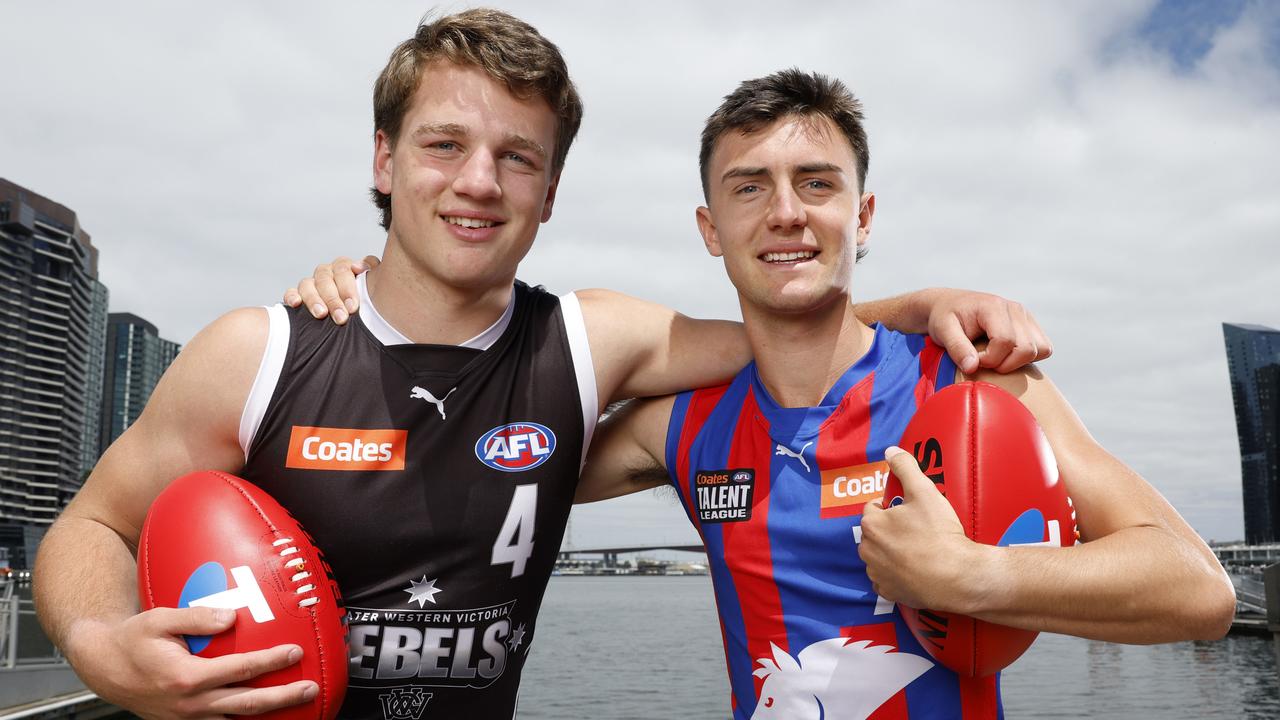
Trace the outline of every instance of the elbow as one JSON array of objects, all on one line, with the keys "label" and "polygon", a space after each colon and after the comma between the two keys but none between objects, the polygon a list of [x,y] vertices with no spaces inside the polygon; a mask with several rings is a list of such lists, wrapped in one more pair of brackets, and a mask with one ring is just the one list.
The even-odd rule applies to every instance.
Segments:
[{"label": "elbow", "polygon": [[1211,641],[1223,638],[1230,630],[1235,617],[1236,607],[1236,597],[1234,588],[1225,573],[1219,571],[1196,596],[1200,598],[1194,607],[1188,607],[1187,627],[1189,631],[1186,639]]},{"label": "elbow", "polygon": [[1219,597],[1212,622],[1208,639],[1216,640],[1225,637],[1231,628],[1234,620],[1237,606],[1235,592],[1229,580],[1224,582],[1225,589],[1219,593]]}]

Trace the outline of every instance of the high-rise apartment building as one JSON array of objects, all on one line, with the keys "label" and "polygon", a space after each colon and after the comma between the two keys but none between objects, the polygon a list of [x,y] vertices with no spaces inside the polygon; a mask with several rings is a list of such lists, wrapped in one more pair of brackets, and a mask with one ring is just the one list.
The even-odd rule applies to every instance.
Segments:
[{"label": "high-rise apartment building", "polygon": [[103,377],[104,392],[102,408],[100,448],[104,450],[137,419],[161,376],[180,350],[179,344],[160,338],[155,326],[141,317],[128,313],[111,313],[108,320],[105,358],[106,362]]},{"label": "high-rise apartment building", "polygon": [[[95,343],[105,332],[107,292],[97,280],[97,252],[71,209],[15,184],[0,178],[0,525],[14,523],[38,531],[49,524],[83,481],[87,457],[96,450],[96,419],[101,390],[101,346]],[[26,559],[17,556],[14,565],[21,566]]]},{"label": "high-rise apartment building", "polygon": [[1246,542],[1250,544],[1280,542],[1280,330],[1257,325],[1223,323],[1224,333],[1240,448]]}]

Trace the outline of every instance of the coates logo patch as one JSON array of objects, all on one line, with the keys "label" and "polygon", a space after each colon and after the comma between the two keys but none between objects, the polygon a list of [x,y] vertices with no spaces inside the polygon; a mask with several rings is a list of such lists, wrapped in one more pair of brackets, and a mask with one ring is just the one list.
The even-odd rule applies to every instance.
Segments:
[{"label": "coates logo patch", "polygon": [[404,469],[407,431],[391,429],[360,429],[293,426],[285,467],[299,469],[350,471],[391,471]]},{"label": "coates logo patch", "polygon": [[546,426],[531,422],[517,422],[494,428],[483,435],[476,443],[475,455],[482,463],[491,468],[506,472],[518,472],[533,469],[544,463],[553,454],[556,444],[555,434]]},{"label": "coates logo patch", "polygon": [[889,466],[887,462],[881,461],[862,465],[830,470],[823,470],[820,514],[821,518],[834,518],[861,514],[866,503],[881,499],[889,473]]},{"label": "coates logo patch", "polygon": [[[239,566],[229,569],[235,586],[228,586],[226,569],[219,563],[210,561],[203,564],[194,570],[185,583],[179,597],[178,608],[206,607],[237,610],[248,609],[255,623],[264,623],[274,620],[274,615],[251,569],[246,566]],[[204,650],[212,640],[211,636],[189,636],[184,636],[190,653],[196,654]]]},{"label": "coates logo patch", "polygon": [[754,471],[750,469],[723,469],[725,470],[697,471],[694,477],[694,487],[696,491],[698,519],[703,523],[717,523],[747,521],[751,519],[752,502],[754,487]]}]

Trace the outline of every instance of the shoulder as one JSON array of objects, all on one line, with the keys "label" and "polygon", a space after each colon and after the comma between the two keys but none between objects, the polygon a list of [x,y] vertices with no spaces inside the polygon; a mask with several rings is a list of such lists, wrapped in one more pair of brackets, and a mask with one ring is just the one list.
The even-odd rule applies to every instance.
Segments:
[{"label": "shoulder", "polygon": [[202,329],[180,352],[162,381],[166,395],[176,395],[176,399],[191,401],[194,396],[205,402],[216,399],[223,399],[231,404],[244,400],[255,375],[267,344],[270,327],[270,319],[266,307],[236,309],[224,314]]},{"label": "shoulder", "polygon": [[605,321],[616,318],[616,314],[630,310],[638,310],[643,311],[653,304],[616,291],[599,288],[590,288],[573,291],[561,297],[573,297],[581,308],[584,316],[589,320]]},{"label": "shoulder", "polygon": [[267,307],[244,307],[229,311],[216,319],[200,331],[189,344],[190,349],[218,346],[225,347],[228,343],[249,344],[256,340],[265,343],[269,326],[269,316]]},{"label": "shoulder", "polygon": [[1055,440],[1092,441],[1079,417],[1066,399],[1039,366],[1032,364],[1007,373],[999,373],[984,368],[970,375],[957,371],[958,379],[984,382],[999,387],[1014,396],[1031,411],[1057,450]]}]

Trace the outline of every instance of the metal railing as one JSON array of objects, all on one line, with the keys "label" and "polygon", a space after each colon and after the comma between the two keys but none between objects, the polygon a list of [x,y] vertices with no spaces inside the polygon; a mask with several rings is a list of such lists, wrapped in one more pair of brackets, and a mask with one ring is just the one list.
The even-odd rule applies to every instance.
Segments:
[{"label": "metal railing", "polygon": [[33,600],[23,590],[27,588],[11,578],[0,579],[0,669],[10,669],[21,666],[48,665],[65,665],[66,661],[59,651],[45,635],[38,622]]},{"label": "metal railing", "polygon": [[1264,582],[1254,577],[1231,574],[1230,576],[1236,591],[1237,605],[1237,613],[1243,612],[1266,615],[1266,599]]}]

